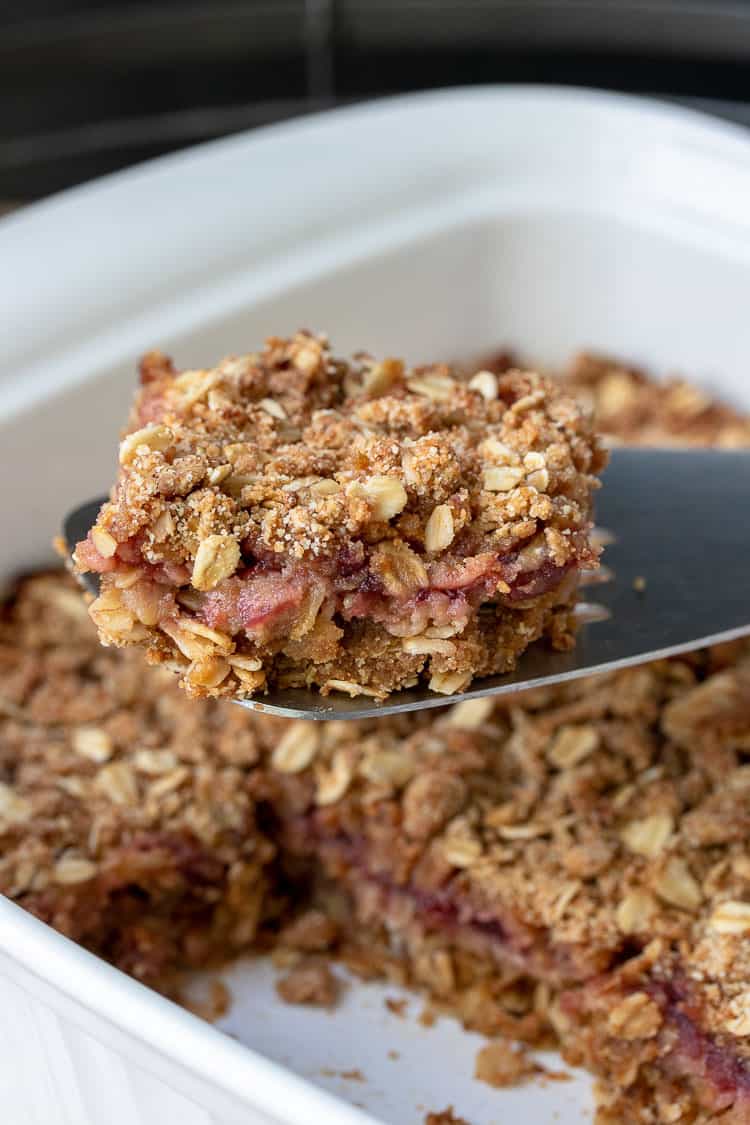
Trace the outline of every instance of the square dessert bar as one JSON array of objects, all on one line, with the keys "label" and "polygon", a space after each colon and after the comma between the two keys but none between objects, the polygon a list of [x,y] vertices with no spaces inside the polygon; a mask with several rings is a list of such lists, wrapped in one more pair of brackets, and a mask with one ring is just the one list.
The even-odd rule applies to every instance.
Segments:
[{"label": "square dessert bar", "polygon": [[579,571],[598,562],[590,539],[592,494],[606,459],[586,411],[555,383],[530,371],[460,373],[444,365],[408,369],[398,360],[375,361],[363,354],[348,362],[332,358],[325,338],[300,332],[289,340],[270,339],[262,353],[224,360],[213,370],[176,372],[168,359],[154,352],[141,363],[142,384],[120,452],[119,477],[88,538],[75,549],[75,566],[101,574],[101,592],[90,611],[105,645],[143,645],[151,661],[174,669],[193,696],[249,696],[271,687],[308,686],[379,696],[422,682],[447,695],[465,688],[473,677],[509,671],[528,644],[545,635],[559,648],[572,644],[572,605]]},{"label": "square dessert bar", "polygon": [[6,605],[0,604],[0,891],[45,921],[134,976],[166,992],[173,991],[178,970],[224,961],[255,940],[261,919],[274,913],[270,866],[276,849],[258,828],[255,805],[247,785],[248,771],[259,758],[256,733],[240,707],[187,700],[170,673],[145,666],[140,652],[101,648],[79,592],[66,576],[56,572],[23,579]]}]

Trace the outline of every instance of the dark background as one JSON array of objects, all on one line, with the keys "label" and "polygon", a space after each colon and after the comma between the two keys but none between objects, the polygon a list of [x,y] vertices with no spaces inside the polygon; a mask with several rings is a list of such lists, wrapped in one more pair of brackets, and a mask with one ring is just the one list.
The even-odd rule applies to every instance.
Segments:
[{"label": "dark background", "polygon": [[25,201],[143,159],[209,138],[353,100],[431,87],[493,82],[557,82],[657,94],[698,104],[750,125],[750,0],[247,0],[134,0],[119,2],[99,0],[0,0],[0,201]]}]

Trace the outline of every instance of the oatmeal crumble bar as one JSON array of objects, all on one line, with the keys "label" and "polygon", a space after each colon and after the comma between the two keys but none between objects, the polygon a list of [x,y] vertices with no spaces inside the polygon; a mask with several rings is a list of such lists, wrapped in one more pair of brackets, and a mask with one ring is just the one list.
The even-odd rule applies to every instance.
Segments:
[{"label": "oatmeal crumble bar", "polygon": [[141,364],[142,384],[120,452],[119,478],[93,529],[75,550],[76,569],[101,574],[101,592],[90,611],[105,645],[145,645],[150,661],[174,669],[193,696],[249,696],[273,686],[312,686],[380,697],[423,680],[435,691],[449,694],[465,688],[473,677],[510,670],[529,643],[545,635],[562,648],[572,643],[571,607],[578,571],[596,564],[597,550],[589,540],[592,492],[606,460],[586,412],[553,382],[531,371],[460,373],[444,365],[408,369],[398,360],[377,361],[361,354],[348,363],[331,356],[326,339],[301,332],[288,340],[271,338],[260,354],[226,359],[213,370],[176,372],[168,358],[153,352]]},{"label": "oatmeal crumble bar", "polygon": [[0,607],[0,891],[58,929],[133,975],[165,991],[172,991],[177,970],[220,962],[254,942],[260,922],[276,910],[270,867],[276,848],[259,830],[245,778],[259,756],[256,733],[239,708],[187,701],[168,675],[145,667],[139,653],[102,649],[75,585],[58,573],[23,580],[8,604]]},{"label": "oatmeal crumble bar", "polygon": [[[438,1005],[490,1035],[538,1042],[551,1027],[569,1063],[586,1065],[598,1078],[600,1125],[727,1122],[750,1123],[750,819],[748,814],[747,755],[750,752],[750,646],[741,643],[559,689],[528,694],[513,701],[471,701],[428,721],[410,718],[329,737],[330,749],[307,750],[307,763],[288,766],[277,755],[270,777],[276,788],[273,804],[291,847],[311,850],[339,888],[347,887],[354,937],[360,933],[361,949],[349,951],[349,964],[365,972],[374,964],[389,977],[426,987]],[[615,439],[750,446],[750,425],[744,417],[702,395],[699,408],[676,383],[658,387],[630,369],[626,377],[641,395],[642,432],[634,430],[633,413],[606,415],[599,397],[611,374],[623,379],[623,367],[607,360],[582,357],[570,369],[573,386],[585,385],[599,409],[599,422]],[[342,792],[330,807],[315,786],[333,772]],[[272,772],[316,771],[307,781],[281,781]]]}]

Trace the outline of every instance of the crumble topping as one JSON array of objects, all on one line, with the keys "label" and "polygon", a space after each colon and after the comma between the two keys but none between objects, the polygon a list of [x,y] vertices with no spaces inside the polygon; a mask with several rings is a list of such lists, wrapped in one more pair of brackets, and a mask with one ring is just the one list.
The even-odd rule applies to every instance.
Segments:
[{"label": "crumble topping", "polygon": [[[371,884],[374,917],[384,899],[395,898],[404,917],[433,909],[439,917],[455,916],[455,924],[483,929],[498,920],[497,939],[535,973],[557,981],[581,979],[613,962],[631,938],[714,942],[725,935],[745,933],[750,924],[742,905],[750,896],[744,859],[747,834],[746,767],[736,743],[735,723],[711,721],[710,699],[727,720],[727,699],[738,701],[737,722],[745,708],[748,655],[731,668],[712,673],[710,661],[725,658],[721,654],[672,660],[553,690],[536,691],[507,705],[487,700],[464,702],[438,719],[319,725],[300,720],[286,728],[284,745],[304,744],[307,763],[293,771],[273,769],[263,776],[264,793],[290,825],[285,846],[311,848],[325,859],[337,879],[351,871],[352,883]],[[696,735],[706,723],[713,731],[713,746]],[[328,801],[327,786],[335,785],[335,800]]]},{"label": "crumble topping", "polygon": [[[579,1056],[601,1074],[601,1045],[664,1043],[674,1034],[676,981],[703,1033],[726,1043],[736,1062],[750,1057],[750,1030],[747,1025],[750,864],[747,854],[747,646],[738,644],[507,701],[477,700],[457,704],[439,717],[403,716],[372,723],[290,724],[219,703],[189,704],[169,680],[142,666],[136,652],[101,649],[69,579],[51,575],[28,579],[4,612],[0,628],[2,785],[0,811],[2,889],[21,904],[136,975],[167,989],[178,968],[224,959],[260,940],[294,954],[286,995],[329,1003],[335,990],[317,958],[334,950],[350,968],[427,988],[436,1004],[491,1035],[538,1042],[556,1029],[572,1062]],[[326,897],[270,937],[268,923],[281,909],[271,865],[277,849],[321,863],[354,903],[352,921]],[[596,1050],[587,1055],[565,1012],[571,994],[591,1005]],[[259,807],[275,817],[274,847],[256,825]],[[587,981],[611,981],[599,996]]]}]

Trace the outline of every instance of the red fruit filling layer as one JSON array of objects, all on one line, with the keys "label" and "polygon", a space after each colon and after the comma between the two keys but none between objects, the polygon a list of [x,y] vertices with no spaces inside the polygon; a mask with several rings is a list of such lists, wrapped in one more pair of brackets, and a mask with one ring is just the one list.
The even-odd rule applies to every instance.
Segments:
[{"label": "red fruit filling layer", "polygon": [[685,979],[678,976],[673,979],[652,984],[648,990],[661,1008],[667,1020],[677,1032],[677,1040],[671,1051],[663,1061],[664,1066],[675,1075],[684,1074],[710,1084],[714,1097],[711,1109],[718,1112],[735,1104],[739,1098],[747,1102],[748,1116],[750,1121],[750,1071],[747,1060],[740,1058],[729,1043],[716,1038],[699,1027],[700,1009],[690,998],[690,990]]},{"label": "red fruit filling layer", "polygon": [[[207,625],[232,635],[244,632],[253,639],[267,641],[284,634],[291,622],[310,600],[325,606],[325,614],[346,621],[366,619],[380,623],[395,636],[417,635],[430,626],[451,626],[458,632],[463,629],[480,604],[492,600],[516,609],[555,590],[578,565],[574,562],[557,565],[541,550],[537,552],[533,570],[518,550],[505,555],[487,553],[441,560],[431,568],[430,583],[400,596],[389,592],[366,558],[343,557],[311,564],[286,563],[280,566],[275,560],[255,560],[206,594],[190,589],[190,611]],[[191,582],[187,566],[171,563],[150,564],[144,557],[137,538],[118,545],[113,557],[102,556],[89,537],[76,546],[77,561],[90,571],[107,574],[139,568],[138,601],[145,595],[160,610],[152,624],[176,615],[178,611],[173,597],[164,597],[166,587],[176,594]]]},{"label": "red fruit filling layer", "polygon": [[589,980],[607,969],[617,954],[616,949],[586,947],[569,943],[551,943],[547,929],[530,925],[509,910],[498,911],[477,905],[463,889],[453,883],[430,889],[408,882],[401,884],[392,879],[387,871],[373,870],[367,859],[366,841],[340,836],[327,838],[314,817],[303,816],[283,826],[285,844],[290,852],[303,855],[315,854],[334,881],[348,883],[354,895],[368,887],[382,895],[384,916],[391,910],[396,917],[403,918],[403,903],[410,903],[421,928],[445,933],[471,947],[477,954],[494,956],[500,961],[510,962],[521,971],[556,984]]},{"label": "red fruit filling layer", "polygon": [[[690,1082],[702,1107],[720,1115],[731,1108],[741,1111],[741,1116],[732,1115],[731,1121],[750,1121],[750,1063],[737,1053],[730,1038],[717,1036],[701,1027],[701,1008],[686,977],[677,972],[671,977],[642,982],[637,988],[649,994],[659,1007],[664,1021],[662,1037],[668,1045],[650,1065],[658,1067],[672,1078]],[[611,977],[603,976],[586,988],[564,993],[561,999],[563,1010],[575,1022],[588,1016],[591,992],[596,998],[603,988],[606,992]]]}]

